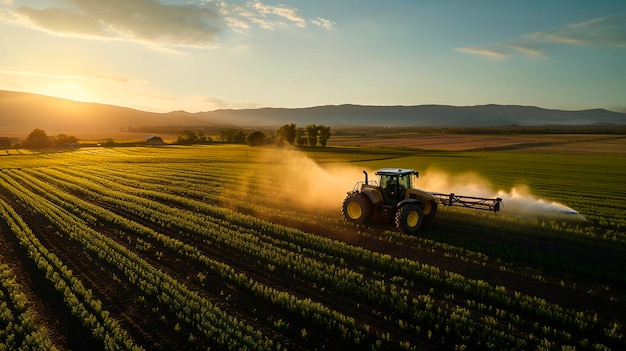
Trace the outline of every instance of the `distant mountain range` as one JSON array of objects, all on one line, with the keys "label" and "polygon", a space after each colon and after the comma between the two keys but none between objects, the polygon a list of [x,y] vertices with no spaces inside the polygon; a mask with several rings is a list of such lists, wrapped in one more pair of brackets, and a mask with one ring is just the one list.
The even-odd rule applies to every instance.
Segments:
[{"label": "distant mountain range", "polygon": [[338,105],[301,108],[287,108],[229,109],[192,113],[177,111],[166,113],[154,113],[110,105],[80,102],[34,94],[0,90],[0,137],[4,133],[27,133],[36,128],[42,128],[50,134],[91,132],[106,133],[123,131],[134,128],[155,126],[224,127],[274,127],[289,123],[304,126],[308,124],[321,124],[334,127],[345,126],[496,126],[519,125],[523,126],[546,125],[577,125],[626,124],[626,114],[600,109],[573,111],[558,110],[527,106],[503,105],[455,106],[437,105],[391,106]]},{"label": "distant mountain range", "polygon": [[580,125],[603,124],[626,124],[626,114],[599,109],[572,111],[545,109],[537,107],[508,105],[451,106],[443,105],[389,106],[346,105],[339,105],[289,109],[285,108],[272,108],[229,110],[219,110],[195,114],[199,117],[215,121],[235,121],[243,125],[281,125],[285,123],[308,124],[314,123],[335,126],[362,125],[369,126],[469,126],[544,125]]}]

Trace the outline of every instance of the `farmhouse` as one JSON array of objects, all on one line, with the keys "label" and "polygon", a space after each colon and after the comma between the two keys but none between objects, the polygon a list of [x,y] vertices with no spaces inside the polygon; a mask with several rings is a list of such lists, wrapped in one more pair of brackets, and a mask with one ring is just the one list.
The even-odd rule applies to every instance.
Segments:
[{"label": "farmhouse", "polygon": [[162,138],[157,136],[147,136],[145,139],[145,140],[148,145],[164,145],[164,142]]}]

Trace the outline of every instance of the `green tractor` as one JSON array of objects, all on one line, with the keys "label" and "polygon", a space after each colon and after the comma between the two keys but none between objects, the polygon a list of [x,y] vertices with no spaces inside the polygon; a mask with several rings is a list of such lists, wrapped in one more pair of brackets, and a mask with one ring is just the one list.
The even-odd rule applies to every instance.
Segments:
[{"label": "green tractor", "polygon": [[366,180],[357,182],[353,190],[348,192],[342,206],[343,217],[350,222],[358,224],[363,224],[369,221],[375,216],[395,220],[396,227],[404,233],[412,235],[416,234],[423,225],[431,221],[437,212],[438,205],[457,206],[494,211],[499,211],[502,200],[498,198],[494,199],[465,196],[458,196],[452,193],[448,194],[429,192],[414,188],[415,179],[419,176],[418,172],[411,169],[384,168],[375,172],[379,177],[379,181],[369,181],[367,172],[363,171]]}]

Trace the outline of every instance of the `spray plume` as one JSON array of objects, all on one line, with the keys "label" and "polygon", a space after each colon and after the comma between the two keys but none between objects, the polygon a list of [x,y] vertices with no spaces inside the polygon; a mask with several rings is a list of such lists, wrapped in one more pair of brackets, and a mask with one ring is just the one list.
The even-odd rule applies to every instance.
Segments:
[{"label": "spray plume", "polygon": [[[282,171],[275,180],[279,190],[275,195],[279,200],[284,200],[288,203],[297,203],[305,208],[323,210],[337,210],[345,197],[347,191],[351,190],[357,181],[363,180],[362,167],[348,166],[344,164],[330,164],[323,167],[302,153],[292,149],[285,149],[271,152],[272,163],[276,163],[280,166]],[[503,211],[510,214],[551,216],[562,215],[579,215],[577,211],[563,204],[542,199],[533,195],[528,187],[524,185],[518,185],[508,190],[497,190],[487,181],[475,173],[465,173],[457,175],[452,175],[440,170],[430,168],[425,171],[421,172],[417,182],[416,187],[424,190],[443,193],[453,193],[460,195],[503,199]],[[373,175],[374,171],[368,170],[369,174]]]},{"label": "spray plume", "polygon": [[490,198],[501,198],[503,202],[502,210],[508,213],[514,213],[522,215],[541,215],[545,216],[566,215],[580,215],[577,211],[561,203],[546,200],[539,198],[532,194],[527,185],[517,185],[509,190],[495,190],[493,186],[488,181],[473,173],[465,173],[453,176],[442,171],[434,169],[428,169],[421,174],[423,174],[423,178],[418,179],[418,187],[438,192]]}]

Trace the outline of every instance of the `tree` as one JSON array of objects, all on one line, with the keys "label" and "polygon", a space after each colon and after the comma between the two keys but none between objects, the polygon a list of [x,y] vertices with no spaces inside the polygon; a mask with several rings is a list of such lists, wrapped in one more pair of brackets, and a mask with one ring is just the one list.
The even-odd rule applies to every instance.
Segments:
[{"label": "tree", "polygon": [[245,142],[246,134],[241,130],[237,130],[235,134],[233,136],[233,142],[238,143],[243,143]]},{"label": "tree", "polygon": [[212,142],[212,138],[209,136],[205,134],[203,130],[198,130],[197,133],[198,142],[203,143],[208,143]]},{"label": "tree", "polygon": [[7,147],[11,146],[11,139],[8,137],[0,137],[0,147]]},{"label": "tree", "polygon": [[296,136],[295,141],[296,145],[301,147],[302,146],[307,142],[306,135],[304,128],[297,128],[296,131]]},{"label": "tree", "polygon": [[113,138],[107,138],[106,140],[102,141],[101,145],[107,147],[113,147],[117,144]]},{"label": "tree", "polygon": [[37,148],[44,148],[51,147],[53,143],[51,139],[47,135],[45,131],[37,128],[32,131],[23,142],[23,147],[36,149]]},{"label": "tree", "polygon": [[231,129],[227,130],[224,130],[220,132],[220,137],[221,141],[226,142],[240,143],[244,143],[246,138],[246,134],[241,130],[235,129]]},{"label": "tree", "polygon": [[178,134],[177,143],[185,145],[188,145],[193,144],[198,142],[198,137],[196,133],[196,132],[189,130],[184,130]]},{"label": "tree", "polygon": [[58,134],[56,138],[56,146],[59,147],[69,146],[78,143],[78,139],[74,136],[69,136],[65,134]]},{"label": "tree", "polygon": [[251,146],[257,146],[265,144],[267,137],[263,132],[259,131],[254,131],[246,136],[246,142]]},{"label": "tree", "polygon": [[296,125],[293,123],[289,124],[286,124],[279,128],[277,132],[276,133],[279,139],[283,140],[287,142],[291,145],[295,145],[294,144],[296,137]]},{"label": "tree", "polygon": [[331,136],[330,129],[330,127],[326,127],[322,125],[318,125],[318,139],[322,147],[326,147],[326,144],[328,140]]},{"label": "tree", "polygon": [[317,145],[318,139],[318,127],[314,124],[310,125],[306,125],[306,138],[309,146],[314,147]]}]

